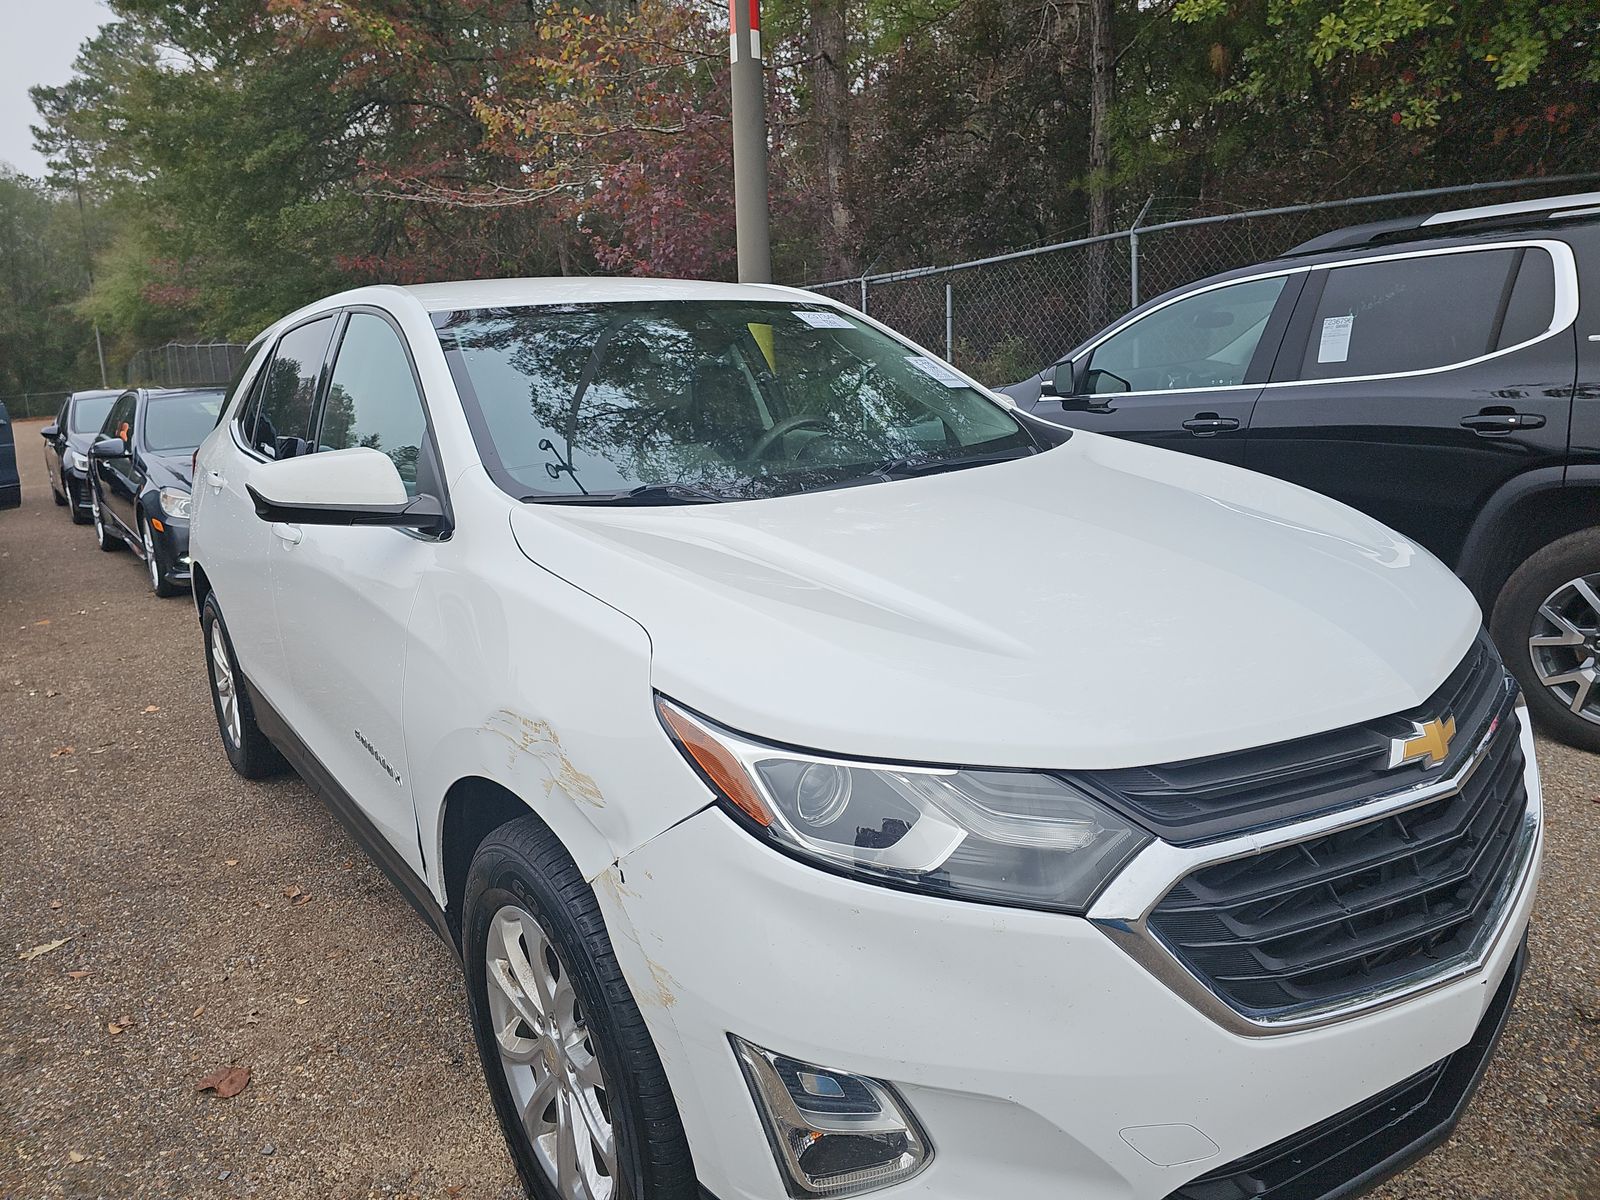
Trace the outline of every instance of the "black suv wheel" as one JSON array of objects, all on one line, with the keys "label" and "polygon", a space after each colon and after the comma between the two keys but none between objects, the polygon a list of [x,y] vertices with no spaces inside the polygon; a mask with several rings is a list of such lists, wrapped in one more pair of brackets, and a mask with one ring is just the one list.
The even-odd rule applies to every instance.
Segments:
[{"label": "black suv wheel", "polygon": [[1491,626],[1494,639],[1525,692],[1532,715],[1543,731],[1574,746],[1600,752],[1600,587],[1600,530],[1585,530],[1553,542],[1527,559],[1505,584],[1494,607]]}]

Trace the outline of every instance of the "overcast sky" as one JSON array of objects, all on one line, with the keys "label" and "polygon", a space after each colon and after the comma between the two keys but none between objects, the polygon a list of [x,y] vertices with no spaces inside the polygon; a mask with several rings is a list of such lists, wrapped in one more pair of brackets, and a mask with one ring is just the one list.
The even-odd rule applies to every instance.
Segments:
[{"label": "overcast sky", "polygon": [[46,165],[33,148],[29,126],[38,119],[27,90],[35,84],[59,85],[69,80],[72,62],[81,43],[113,16],[99,0],[0,0],[0,159],[22,173],[41,176]]}]

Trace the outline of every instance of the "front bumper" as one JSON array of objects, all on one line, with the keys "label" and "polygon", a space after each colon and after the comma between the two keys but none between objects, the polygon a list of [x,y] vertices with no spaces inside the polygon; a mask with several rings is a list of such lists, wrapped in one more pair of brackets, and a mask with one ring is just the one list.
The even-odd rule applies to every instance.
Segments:
[{"label": "front bumper", "polygon": [[189,521],[182,519],[175,519],[158,512],[158,519],[162,521],[163,529],[157,532],[152,526],[152,536],[158,540],[166,566],[164,576],[168,582],[177,584],[188,583],[191,579],[191,561],[189,555]]},{"label": "front bumper", "polygon": [[[798,1058],[892,1082],[920,1119],[934,1148],[933,1162],[918,1177],[877,1194],[902,1200],[1161,1200],[1227,1200],[1254,1195],[1233,1182],[1286,1145],[1301,1146],[1330,1120],[1370,1102],[1482,1041],[1479,1067],[1506,1012],[1537,883],[1538,841],[1490,944],[1475,967],[1384,1005],[1307,1028],[1266,1034],[1229,1028],[1161,980],[1096,925],[1080,918],[948,901],[876,887],[819,871],[764,847],[715,809],[708,809],[623,858],[596,882],[614,944],[672,1083],[702,1184],[720,1200],[777,1200],[786,1194],[727,1039],[728,1032]],[[1477,1068],[1443,1070],[1436,1090],[1445,1107],[1424,1113],[1425,1129],[1399,1146],[1372,1140],[1381,1155],[1332,1156],[1307,1189],[1265,1193],[1285,1200],[1350,1194],[1423,1152],[1447,1132],[1477,1077]],[[1539,785],[1525,728],[1529,803],[1538,810]],[[1180,1191],[1204,1176],[1220,1190]]]},{"label": "front bumper", "polygon": [[92,511],[89,482],[85,471],[75,468],[68,468],[63,465],[62,474],[63,486],[76,509],[87,514]]}]

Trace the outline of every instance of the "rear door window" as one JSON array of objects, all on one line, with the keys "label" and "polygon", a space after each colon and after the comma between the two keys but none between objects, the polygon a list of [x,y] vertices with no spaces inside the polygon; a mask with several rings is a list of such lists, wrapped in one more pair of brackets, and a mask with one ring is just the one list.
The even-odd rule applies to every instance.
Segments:
[{"label": "rear door window", "polygon": [[278,343],[271,363],[263,373],[259,402],[253,396],[246,416],[249,442],[257,452],[269,458],[287,458],[303,452],[306,447],[318,381],[335,321],[332,315],[299,326],[287,332]]},{"label": "rear door window", "polygon": [[1554,311],[1554,275],[1549,253],[1538,249],[1509,248],[1430,255],[1350,265],[1329,269],[1312,318],[1298,377],[1307,380],[1383,375],[1436,369],[1475,359],[1544,332]]}]

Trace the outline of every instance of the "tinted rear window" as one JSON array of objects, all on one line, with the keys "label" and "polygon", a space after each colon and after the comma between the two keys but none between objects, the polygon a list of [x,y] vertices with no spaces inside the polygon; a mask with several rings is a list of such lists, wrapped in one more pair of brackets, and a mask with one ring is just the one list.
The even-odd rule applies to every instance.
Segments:
[{"label": "tinted rear window", "polygon": [[192,449],[197,447],[214,426],[221,406],[223,393],[220,389],[153,397],[148,401],[144,426],[144,443],[147,450],[158,452]]}]

